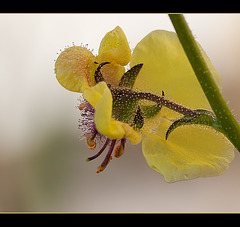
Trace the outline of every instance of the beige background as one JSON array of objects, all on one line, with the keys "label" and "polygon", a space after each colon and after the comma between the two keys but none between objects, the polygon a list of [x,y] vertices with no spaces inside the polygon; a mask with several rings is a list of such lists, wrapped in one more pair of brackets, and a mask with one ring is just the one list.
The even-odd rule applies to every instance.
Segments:
[{"label": "beige background", "polygon": [[[149,168],[143,157],[141,150],[141,145],[135,146],[128,144],[126,151],[120,159],[113,159],[105,171],[97,175],[95,171],[103,157],[89,163],[84,160],[94,153],[86,148],[85,141],[79,141],[80,134],[78,127],[79,112],[75,107],[78,103],[79,94],[69,92],[61,87],[55,78],[54,71],[54,61],[65,46],[71,46],[73,41],[75,45],[86,44],[96,54],[101,40],[104,34],[118,25],[125,31],[132,49],[146,35],[153,30],[158,29],[174,30],[167,15],[163,14],[111,14],[107,15],[101,14],[0,14],[0,175],[0,211],[55,211],[108,212],[240,212],[240,154],[236,151],[236,156],[229,169],[224,175],[218,177],[204,178],[170,184],[165,183],[162,176]],[[216,14],[187,14],[186,18],[194,35],[203,47],[215,66],[222,76],[224,96],[235,115],[240,120],[240,20],[240,15]]]}]

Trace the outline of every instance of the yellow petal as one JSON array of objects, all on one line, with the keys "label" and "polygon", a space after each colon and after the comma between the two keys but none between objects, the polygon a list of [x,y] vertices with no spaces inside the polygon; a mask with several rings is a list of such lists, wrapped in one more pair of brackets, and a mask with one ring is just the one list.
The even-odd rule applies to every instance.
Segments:
[{"label": "yellow petal", "polygon": [[166,182],[173,182],[181,180],[187,180],[199,177],[203,177],[216,176],[224,173],[228,167],[228,165],[234,157],[234,148],[223,134],[217,132],[213,129],[209,127],[204,128],[203,126],[196,125],[194,126],[188,126],[180,127],[174,131],[168,140],[162,139],[162,137],[156,134],[146,134],[142,142],[142,148],[144,156],[149,166],[164,176]]},{"label": "yellow petal", "polygon": [[140,143],[142,139],[142,135],[134,130],[131,126],[125,123],[122,123],[122,127],[124,128],[125,132],[125,137],[129,139],[130,143],[135,145],[136,144]]},{"label": "yellow petal", "polygon": [[[111,62],[111,64],[108,64],[103,67],[102,66],[101,72],[104,78],[104,80],[105,82],[110,84],[114,86],[118,86],[119,84],[119,82],[125,72],[125,67],[115,63],[116,62]],[[97,59],[96,62],[101,62],[103,61],[98,61],[98,57]]]},{"label": "yellow petal", "polygon": [[[145,91],[157,94],[161,96],[163,90],[165,94],[165,98],[192,109],[202,108],[212,110],[205,96],[199,83],[176,34],[177,33],[162,30],[155,30],[141,40],[134,49],[130,63],[130,67],[143,62],[143,66],[135,82],[134,88]],[[159,113],[154,118],[145,119],[142,131],[145,132],[157,131],[158,134],[165,135],[167,128],[163,129],[160,122],[162,118],[172,120],[179,118],[181,115],[164,107],[163,107]],[[221,87],[220,76],[199,44],[203,56],[214,75],[214,78],[219,87]]]},{"label": "yellow petal", "polygon": [[112,62],[112,61],[123,66],[129,63],[131,56],[131,51],[126,37],[122,29],[118,26],[116,28],[106,34],[102,40],[99,49],[99,56],[98,56],[101,62],[104,61],[108,61]]},{"label": "yellow petal", "polygon": [[92,72],[91,74],[91,69],[93,66],[95,59],[94,55],[87,49],[83,47],[77,46],[73,46],[63,51],[59,56],[55,64],[55,71],[57,79],[62,86],[67,89],[71,91],[78,92],[83,92],[84,89],[95,84],[95,82]]},{"label": "yellow petal", "polygon": [[[168,139],[169,140],[165,140],[165,135],[168,128],[172,122],[170,122],[180,116],[176,112],[163,107],[157,116],[149,119],[145,119],[143,130],[145,133],[142,144],[144,156],[149,166],[162,174],[167,182],[171,182],[196,178],[220,175],[227,169],[234,156],[234,148],[223,134],[217,133],[213,128],[196,125],[182,126],[174,130]],[[134,88],[161,95],[163,90],[166,98],[193,109],[198,108],[211,109],[191,66],[175,33],[159,30],[152,32],[140,41],[134,50],[130,64],[131,67],[142,62],[143,66],[135,83]],[[209,67],[212,71],[216,82],[220,89],[220,76],[211,63],[211,62],[200,46],[203,55]]]},{"label": "yellow petal", "polygon": [[[131,67],[142,62],[143,66],[135,82],[134,88],[156,93],[160,95],[164,91],[167,98],[191,108],[205,108],[209,109],[210,107],[192,68],[180,43],[176,34],[177,33],[161,30],[155,30],[142,39],[135,48],[133,52],[130,64]],[[205,52],[201,48],[203,56],[214,74],[216,81],[220,88],[220,76],[211,63]]]},{"label": "yellow petal", "polygon": [[106,93],[108,92],[107,90],[109,90],[106,84],[107,83],[101,82],[99,83],[93,87],[86,88],[83,93],[84,98],[85,98],[95,109],[97,105],[102,98],[105,91],[106,89]]},{"label": "yellow petal", "polygon": [[[112,139],[119,139],[123,138],[125,133],[123,129],[119,123],[118,125],[118,121],[112,120],[112,96],[110,91],[106,85],[107,84],[103,82],[99,84],[99,86],[101,91],[100,98],[96,104],[95,107],[95,117],[94,119],[96,127],[99,133],[100,133]],[[94,86],[98,88],[98,85]]]},{"label": "yellow petal", "polygon": [[90,87],[85,90],[83,94],[84,98],[95,108],[95,112],[94,121],[98,132],[105,136],[106,136],[111,139],[120,139],[124,137],[128,138],[131,143],[135,144],[140,142],[141,140],[141,135],[136,132],[133,128],[125,123],[123,123],[112,118],[112,95],[110,90],[105,82],[101,82],[94,86],[95,87]]}]

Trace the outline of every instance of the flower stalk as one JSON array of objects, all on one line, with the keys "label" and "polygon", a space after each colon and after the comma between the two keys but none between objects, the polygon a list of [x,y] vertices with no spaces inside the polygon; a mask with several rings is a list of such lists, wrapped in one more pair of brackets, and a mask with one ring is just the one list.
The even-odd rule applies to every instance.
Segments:
[{"label": "flower stalk", "polygon": [[183,15],[179,14],[169,14],[169,16],[175,29],[179,39],[191,65],[200,84],[208,100],[210,105],[216,116],[219,123],[220,123],[225,134],[238,151],[240,151],[240,127],[237,121],[234,116],[231,112],[228,106],[216,84],[213,78],[212,72],[208,67],[197,44],[187,23]]},{"label": "flower stalk", "polygon": [[187,108],[176,103],[168,100],[163,97],[153,94],[145,92],[137,92],[131,89],[115,88],[110,88],[113,95],[113,96],[117,96],[119,97],[124,96],[125,98],[127,97],[130,99],[142,99],[152,101],[163,106],[164,106],[181,114],[189,116],[199,116],[200,114],[200,113],[196,111],[189,108]]}]

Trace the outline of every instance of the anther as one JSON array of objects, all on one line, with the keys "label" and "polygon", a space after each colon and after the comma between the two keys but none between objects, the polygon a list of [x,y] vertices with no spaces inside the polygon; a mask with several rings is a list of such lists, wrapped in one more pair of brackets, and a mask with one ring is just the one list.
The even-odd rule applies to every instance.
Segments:
[{"label": "anther", "polygon": [[100,166],[97,168],[96,173],[99,173],[103,171],[106,167],[110,161],[111,159],[112,161],[112,155],[111,155],[108,161],[106,166]]},{"label": "anther", "polygon": [[94,140],[97,134],[97,132],[92,135],[86,137],[86,142],[88,146],[91,150],[95,149],[96,145],[96,142]]},{"label": "anther", "polygon": [[124,137],[122,140],[121,138],[121,144],[115,147],[114,151],[114,155],[117,159],[118,158],[124,153],[124,151],[126,140]]},{"label": "anther", "polygon": [[80,104],[78,108],[80,109],[78,110],[82,110],[86,107],[86,103],[84,102]]},{"label": "anther", "polygon": [[115,147],[114,151],[114,155],[117,159],[118,158],[124,153],[124,151],[126,140],[124,137],[122,140],[121,138],[121,144]]},{"label": "anther", "polygon": [[123,145],[119,145],[115,147],[114,151],[114,155],[117,159],[118,158],[123,154],[124,150],[122,146]]},{"label": "anther", "polygon": [[104,145],[103,146],[97,154],[93,156],[88,158],[86,161],[90,161],[98,157],[99,156],[100,156],[107,146],[109,144],[110,140],[111,139],[107,138]]}]

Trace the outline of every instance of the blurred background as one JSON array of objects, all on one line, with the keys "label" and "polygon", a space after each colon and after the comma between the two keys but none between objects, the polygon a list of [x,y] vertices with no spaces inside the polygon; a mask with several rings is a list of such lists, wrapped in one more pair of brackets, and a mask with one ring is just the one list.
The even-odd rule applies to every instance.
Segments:
[{"label": "blurred background", "polygon": [[[86,44],[96,55],[101,40],[106,33],[118,25],[124,30],[132,50],[140,40],[150,32],[156,29],[175,30],[166,14],[0,14],[0,170],[0,211],[28,211],[103,212],[240,212],[240,153],[235,150],[235,158],[225,174],[217,177],[203,178],[169,184],[165,182],[162,176],[149,168],[141,152],[141,145],[131,146],[128,142],[126,151],[120,159],[113,158],[110,164],[104,172],[100,174],[95,173],[97,167],[101,162],[101,158],[87,163],[86,158],[94,154],[86,148],[85,140],[80,140],[80,132],[78,128],[79,111],[76,107],[78,103],[79,94],[70,92],[60,86],[55,77],[54,70],[54,63],[62,49],[68,46]],[[195,37],[212,60],[213,64],[222,76],[223,94],[235,116],[240,122],[240,63],[240,14],[187,14],[185,16]]]}]

